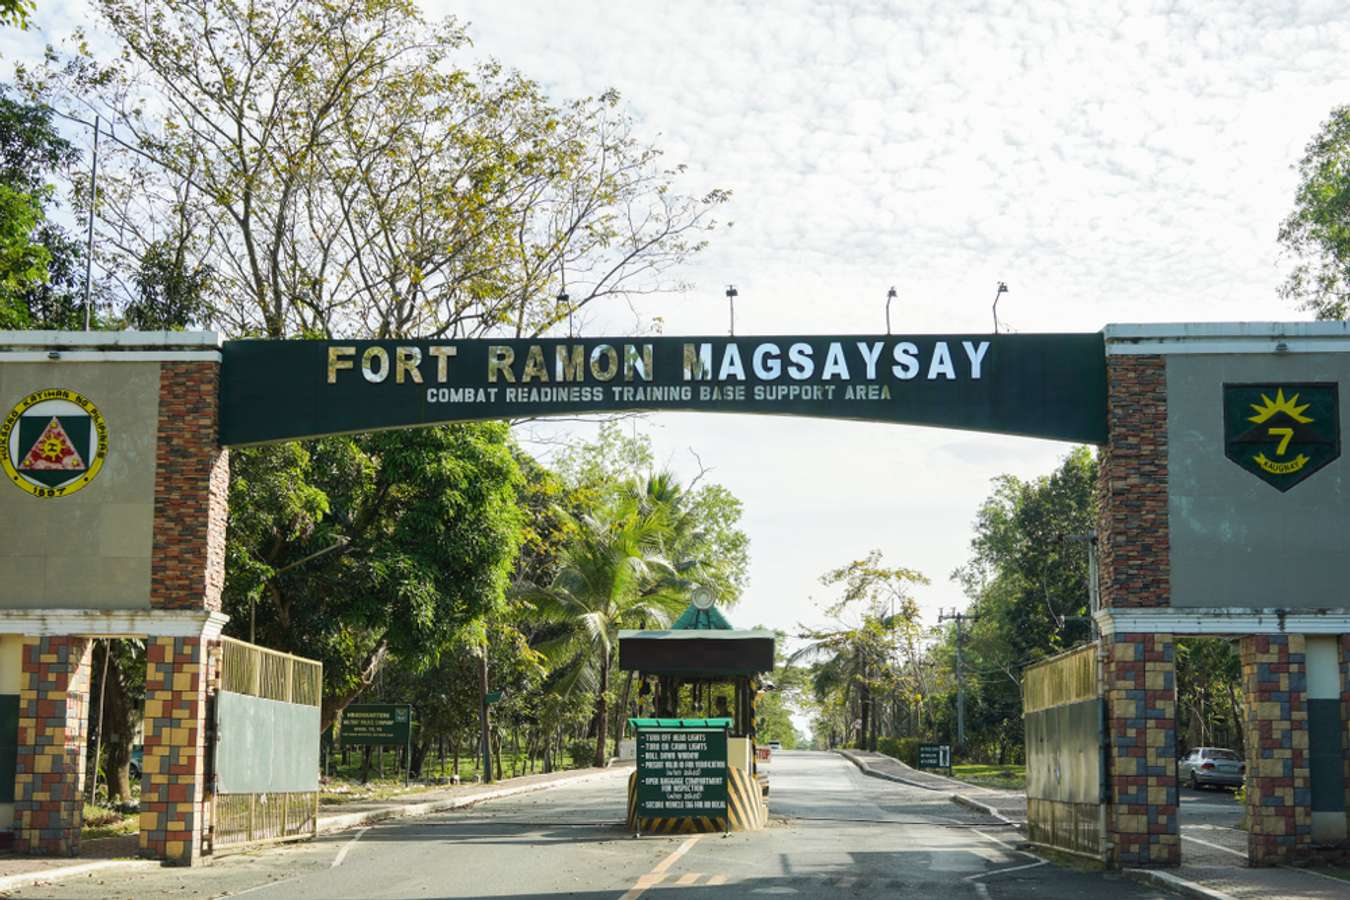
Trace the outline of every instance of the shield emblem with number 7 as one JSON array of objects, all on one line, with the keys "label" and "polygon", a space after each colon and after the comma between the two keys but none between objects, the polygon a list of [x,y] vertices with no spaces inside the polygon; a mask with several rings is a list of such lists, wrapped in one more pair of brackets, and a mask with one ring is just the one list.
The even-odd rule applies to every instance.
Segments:
[{"label": "shield emblem with number 7", "polygon": [[1340,456],[1340,442],[1338,385],[1334,383],[1224,384],[1225,455],[1244,469],[1282,492],[1290,490]]}]

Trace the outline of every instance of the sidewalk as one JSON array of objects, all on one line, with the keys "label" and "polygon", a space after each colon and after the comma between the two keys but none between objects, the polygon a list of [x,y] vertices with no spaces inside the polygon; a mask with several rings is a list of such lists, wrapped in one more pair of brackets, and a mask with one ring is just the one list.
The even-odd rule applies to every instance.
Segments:
[{"label": "sidewalk", "polygon": [[[1250,868],[1246,865],[1245,834],[1227,835],[1224,841],[1207,829],[1182,826],[1183,863],[1179,868],[1161,870],[1125,869],[1125,874],[1138,881],[1187,896],[1212,900],[1273,900],[1277,898],[1296,900],[1343,900],[1350,895],[1350,882],[1314,869],[1280,868]],[[838,751],[867,775],[947,794],[953,802],[1007,820],[1025,832],[1027,813],[1026,796],[1021,792],[979,787],[955,779],[915,769],[891,757],[863,751],[843,750]],[[1338,874],[1350,875],[1341,869]]]},{"label": "sidewalk", "polygon": [[[429,789],[382,801],[360,801],[319,810],[318,833],[325,834],[384,821],[470,807],[483,802],[596,779],[626,777],[632,766],[616,765],[610,768],[592,768],[518,777],[489,785],[470,784]],[[15,854],[0,854],[0,894],[37,884],[79,877],[114,877],[129,869],[158,867],[157,861],[137,859],[138,835],[83,841],[80,857],[37,857]]]}]

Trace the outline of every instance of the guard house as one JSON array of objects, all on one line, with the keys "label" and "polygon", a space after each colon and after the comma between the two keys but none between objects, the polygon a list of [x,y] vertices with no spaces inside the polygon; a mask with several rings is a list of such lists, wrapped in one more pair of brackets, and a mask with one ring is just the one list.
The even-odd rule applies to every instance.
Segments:
[{"label": "guard house", "polygon": [[[755,699],[762,686],[760,677],[774,668],[775,635],[767,630],[736,630],[714,606],[710,596],[702,591],[668,630],[622,630],[619,636],[619,667],[639,674],[639,716],[630,720],[638,735],[638,768],[629,781],[629,825],[637,832],[658,833],[761,829],[767,821],[767,777],[757,770],[755,747]],[[702,759],[704,776],[718,769],[725,772],[724,805],[709,812],[708,794],[671,814],[643,808],[647,793],[638,787],[642,778],[653,773],[645,747],[652,746],[658,732],[663,742],[680,741],[719,756],[725,735],[725,767],[717,766],[717,760]],[[667,783],[678,778],[676,773],[661,771]]]}]

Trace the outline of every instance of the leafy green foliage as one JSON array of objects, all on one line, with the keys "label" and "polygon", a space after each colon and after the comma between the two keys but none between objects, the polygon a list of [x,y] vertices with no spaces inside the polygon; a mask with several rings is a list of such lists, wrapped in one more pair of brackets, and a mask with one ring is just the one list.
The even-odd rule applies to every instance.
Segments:
[{"label": "leafy green foliage", "polygon": [[1319,319],[1345,319],[1350,311],[1350,106],[1341,106],[1334,109],[1307,146],[1297,167],[1300,178],[1296,191],[1293,210],[1280,226],[1278,240],[1298,261],[1280,290],[1284,297],[1315,313]]},{"label": "leafy green foliage", "polygon": [[[973,751],[1007,763],[1022,751],[1021,669],[1028,663],[1090,638],[1087,536],[1095,526],[1096,461],[1088,447],[1073,449],[1051,475],[1027,481],[1006,475],[995,480],[995,490],[978,511],[970,560],[954,573],[971,599],[970,613],[976,618],[966,625],[967,737]],[[948,672],[954,671],[956,629],[950,626],[933,656]],[[943,707],[947,717],[955,716],[953,695]]]},{"label": "leafy green foliage", "polygon": [[880,727],[881,697],[913,696],[920,702],[931,691],[922,658],[917,604],[910,594],[914,587],[928,584],[928,579],[914,569],[883,566],[881,550],[872,550],[867,556],[825,573],[819,581],[827,587],[843,588],[841,597],[827,611],[835,622],[828,628],[802,628],[798,637],[808,642],[788,659],[788,664],[814,660],[823,661],[813,672],[813,683],[820,716],[816,726],[817,734],[828,733],[827,745],[854,744],[876,750]]},{"label": "leafy green foliage", "polygon": [[231,632],[247,638],[251,616],[256,612],[256,641],[324,661],[326,685],[324,724],[374,680],[390,653],[412,665],[431,666],[471,629],[481,644],[483,618],[502,609],[507,582],[521,538],[521,516],[515,501],[520,476],[502,423],[479,423],[327,439],[237,451],[232,458],[231,521],[227,551],[226,609],[233,617]]},{"label": "leafy green foliage", "polygon": [[76,297],[75,278],[81,250],[65,231],[46,217],[55,191],[47,179],[75,163],[78,151],[54,129],[51,111],[40,105],[13,100],[6,89],[0,85],[0,329],[83,327],[83,307]]}]

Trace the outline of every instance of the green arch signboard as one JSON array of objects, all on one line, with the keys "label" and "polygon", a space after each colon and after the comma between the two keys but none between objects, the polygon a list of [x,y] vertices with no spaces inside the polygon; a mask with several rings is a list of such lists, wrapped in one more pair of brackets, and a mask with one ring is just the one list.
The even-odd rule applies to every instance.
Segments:
[{"label": "green arch signboard", "polygon": [[672,337],[345,341],[227,341],[222,350],[221,443],[228,446],[466,420],[669,410],[790,415],[924,425],[1102,444],[1106,437],[1105,347],[1100,333],[984,335]]}]

